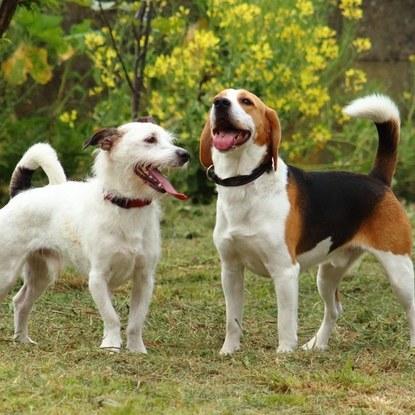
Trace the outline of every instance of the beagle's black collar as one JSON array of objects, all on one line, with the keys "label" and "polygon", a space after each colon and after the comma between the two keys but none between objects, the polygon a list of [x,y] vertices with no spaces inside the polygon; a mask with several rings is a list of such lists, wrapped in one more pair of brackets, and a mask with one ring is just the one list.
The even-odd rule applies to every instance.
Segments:
[{"label": "beagle's black collar", "polygon": [[228,187],[234,187],[244,185],[249,183],[253,181],[265,173],[270,172],[273,168],[273,164],[272,160],[268,160],[257,167],[248,175],[243,175],[235,176],[223,179],[216,175],[213,165],[209,166],[206,172],[207,177],[218,185]]}]

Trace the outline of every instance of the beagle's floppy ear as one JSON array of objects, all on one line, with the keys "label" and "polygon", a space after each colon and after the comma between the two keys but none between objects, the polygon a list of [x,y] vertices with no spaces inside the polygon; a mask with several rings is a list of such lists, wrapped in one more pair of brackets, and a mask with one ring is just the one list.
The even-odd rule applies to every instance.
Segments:
[{"label": "beagle's floppy ear", "polygon": [[211,150],[212,146],[211,125],[210,119],[210,115],[208,115],[208,118],[201,134],[200,141],[200,149],[199,153],[200,159],[201,164],[206,168],[207,168],[213,164]]},{"label": "beagle's floppy ear", "polygon": [[116,141],[120,139],[121,135],[120,131],[116,128],[104,128],[95,132],[93,136],[84,142],[83,149],[87,148],[89,146],[97,146],[106,151],[110,151]]},{"label": "beagle's floppy ear", "polygon": [[271,148],[271,154],[274,166],[274,170],[278,169],[277,168],[278,155],[279,147],[281,139],[281,128],[279,119],[276,112],[276,111],[268,107],[266,109],[266,117],[268,121],[270,130],[269,129]]}]

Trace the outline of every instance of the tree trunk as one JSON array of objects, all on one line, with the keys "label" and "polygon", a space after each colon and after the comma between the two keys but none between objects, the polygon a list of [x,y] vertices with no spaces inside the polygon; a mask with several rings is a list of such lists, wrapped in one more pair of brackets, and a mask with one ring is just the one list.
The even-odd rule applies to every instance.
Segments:
[{"label": "tree trunk", "polygon": [[10,24],[12,18],[15,12],[19,2],[19,0],[3,0],[0,7],[0,39],[7,30]]}]

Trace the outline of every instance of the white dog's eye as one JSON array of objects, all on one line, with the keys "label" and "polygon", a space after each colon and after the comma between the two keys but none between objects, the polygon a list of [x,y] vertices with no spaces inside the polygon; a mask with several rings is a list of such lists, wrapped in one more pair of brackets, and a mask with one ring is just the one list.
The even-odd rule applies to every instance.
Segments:
[{"label": "white dog's eye", "polygon": [[145,137],[144,142],[148,143],[153,144],[157,143],[157,138],[154,136],[150,136],[146,138]]}]

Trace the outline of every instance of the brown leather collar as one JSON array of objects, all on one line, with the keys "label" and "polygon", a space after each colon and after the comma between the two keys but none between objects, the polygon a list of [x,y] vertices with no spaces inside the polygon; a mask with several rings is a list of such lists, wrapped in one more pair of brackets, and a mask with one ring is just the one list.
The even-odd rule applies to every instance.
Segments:
[{"label": "brown leather collar", "polygon": [[153,201],[146,199],[133,199],[122,197],[116,196],[111,193],[105,193],[104,196],[104,200],[107,200],[116,205],[124,209],[137,208],[148,206]]}]

